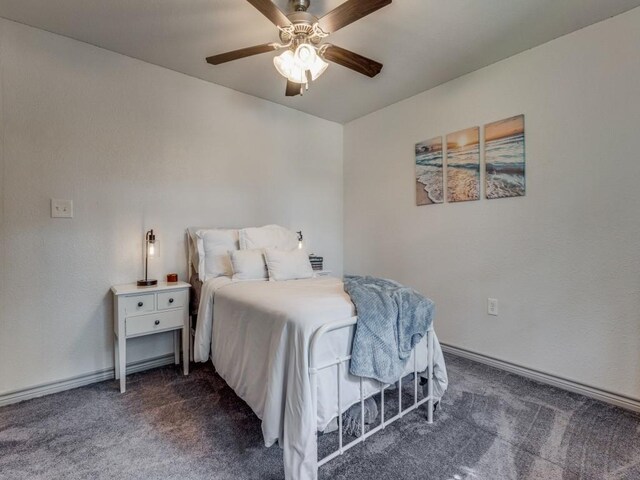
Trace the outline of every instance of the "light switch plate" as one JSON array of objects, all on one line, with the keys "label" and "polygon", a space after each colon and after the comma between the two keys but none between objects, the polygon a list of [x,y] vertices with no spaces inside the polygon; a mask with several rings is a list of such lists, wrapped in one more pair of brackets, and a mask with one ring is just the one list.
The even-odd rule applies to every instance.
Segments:
[{"label": "light switch plate", "polygon": [[51,199],[51,218],[73,218],[73,200],[55,199]]}]

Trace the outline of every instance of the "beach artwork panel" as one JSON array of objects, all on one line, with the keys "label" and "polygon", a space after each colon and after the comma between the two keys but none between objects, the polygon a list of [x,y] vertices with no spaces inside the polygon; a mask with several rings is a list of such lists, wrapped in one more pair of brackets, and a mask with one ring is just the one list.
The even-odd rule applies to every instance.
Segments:
[{"label": "beach artwork panel", "polygon": [[524,114],[509,118],[488,124],[484,128],[485,136],[484,142],[485,150],[485,167],[486,199],[492,199],[525,196],[525,143]]},{"label": "beach artwork panel", "polygon": [[474,127],[447,135],[446,139],[447,145],[447,202],[460,202],[480,199],[480,168],[479,127]]},{"label": "beach artwork panel", "polygon": [[444,200],[443,191],[444,186],[443,165],[443,144],[442,137],[438,137],[415,144],[416,179],[416,205],[442,204]]}]

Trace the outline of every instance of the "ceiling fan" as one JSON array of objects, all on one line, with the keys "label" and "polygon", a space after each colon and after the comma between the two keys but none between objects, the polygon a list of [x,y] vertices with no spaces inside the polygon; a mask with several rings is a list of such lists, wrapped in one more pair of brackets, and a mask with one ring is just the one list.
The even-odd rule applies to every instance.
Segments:
[{"label": "ceiling fan", "polygon": [[327,36],[391,3],[393,0],[348,0],[319,19],[307,11],[311,0],[291,0],[295,10],[286,16],[271,0],[246,0],[278,27],[281,43],[269,43],[245,48],[208,57],[206,61],[214,66],[242,58],[273,51],[286,50],[274,58],[274,65],[279,73],[287,79],[286,96],[302,95],[305,89],[325,71],[328,66],[327,60],[338,64],[370,77],[376,76],[382,70],[382,64],[340,47],[327,43],[323,43]]}]

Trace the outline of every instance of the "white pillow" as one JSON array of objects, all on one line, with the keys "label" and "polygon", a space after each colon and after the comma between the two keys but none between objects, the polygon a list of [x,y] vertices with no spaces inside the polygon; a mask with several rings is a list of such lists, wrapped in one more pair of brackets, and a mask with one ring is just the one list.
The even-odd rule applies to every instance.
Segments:
[{"label": "white pillow", "polygon": [[229,252],[230,257],[233,269],[233,280],[263,280],[268,278],[268,275],[263,253],[262,249],[252,249],[250,250],[238,250]]},{"label": "white pillow", "polygon": [[270,248],[265,248],[264,253],[270,280],[278,281],[311,278],[313,277],[313,271],[307,253],[304,249],[295,249],[287,251]]},{"label": "white pillow", "polygon": [[282,250],[291,250],[297,248],[298,244],[298,237],[296,233],[283,227],[276,225],[266,225],[268,226],[241,229],[239,232],[239,241],[240,249],[255,249],[274,248]]},{"label": "white pillow", "polygon": [[238,231],[225,229],[211,229],[209,230],[199,230],[196,232],[197,240],[197,246],[199,259],[198,274],[201,281],[205,281],[209,279],[221,276],[232,277],[233,271],[228,251],[238,250]]}]

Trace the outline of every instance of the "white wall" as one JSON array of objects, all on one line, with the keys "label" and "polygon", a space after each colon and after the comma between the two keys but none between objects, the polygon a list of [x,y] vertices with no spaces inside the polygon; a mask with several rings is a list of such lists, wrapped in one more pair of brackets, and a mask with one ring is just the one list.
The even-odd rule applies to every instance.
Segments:
[{"label": "white wall", "polygon": [[[345,125],[345,272],[373,274],[395,278],[430,296],[437,305],[436,329],[443,342],[640,400],[640,56],[640,9],[635,9],[448,83]],[[415,207],[414,144],[422,140],[523,113],[526,117],[527,197]],[[488,296],[500,301],[499,317],[489,317],[486,313]]]},{"label": "white wall", "polygon": [[[150,273],[158,278],[176,270],[184,280],[186,271],[185,228],[190,225],[247,226],[273,222],[303,230],[314,251],[325,256],[327,266],[340,274],[342,266],[342,126],[237,92],[82,43],[0,19],[0,92],[2,144],[0,162],[0,266],[0,394],[113,367],[111,284],[133,282],[142,275],[142,238],[146,229],[155,228],[161,243],[161,258],[150,265]],[[131,340],[130,361],[159,356],[171,351],[170,337]],[[75,219],[50,219],[49,201],[51,197],[74,200]]]}]

